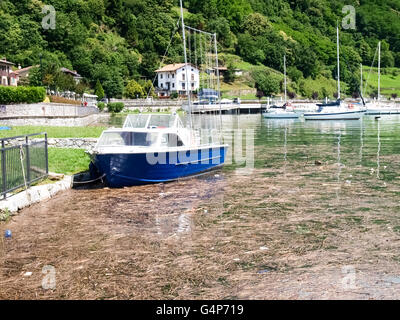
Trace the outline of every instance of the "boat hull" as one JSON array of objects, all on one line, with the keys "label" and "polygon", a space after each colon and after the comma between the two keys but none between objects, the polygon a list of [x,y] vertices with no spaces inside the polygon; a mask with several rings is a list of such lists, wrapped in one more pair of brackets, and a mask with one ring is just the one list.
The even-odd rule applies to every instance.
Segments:
[{"label": "boat hull", "polygon": [[93,176],[104,175],[108,186],[115,188],[148,184],[170,182],[178,179],[195,175],[214,169],[223,165],[225,161],[227,146],[216,146],[211,147],[181,151],[152,153],[136,153],[96,154],[92,156],[91,172]]},{"label": "boat hull", "polygon": [[300,115],[293,112],[294,113],[289,113],[289,112],[287,113],[265,113],[263,114],[264,118],[269,119],[297,119],[301,116]]},{"label": "boat hull", "polygon": [[328,113],[316,113],[304,114],[305,121],[306,120],[360,120],[362,116],[366,112],[356,111],[354,112],[348,112]]}]

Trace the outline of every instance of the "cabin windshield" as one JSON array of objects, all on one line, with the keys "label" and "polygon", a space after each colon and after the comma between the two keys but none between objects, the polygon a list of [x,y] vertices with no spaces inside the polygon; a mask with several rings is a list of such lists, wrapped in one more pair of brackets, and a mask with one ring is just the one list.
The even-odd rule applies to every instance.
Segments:
[{"label": "cabin windshield", "polygon": [[167,115],[169,114],[161,115],[149,115],[140,114],[136,115],[129,115],[125,121],[124,128],[141,128],[143,129],[160,128],[183,127],[179,116],[175,115]]},{"label": "cabin windshield", "polygon": [[102,136],[99,141],[98,146],[102,147],[109,146],[130,146],[147,147],[151,147],[157,144],[158,137],[159,133],[153,133],[131,132],[105,132]]}]

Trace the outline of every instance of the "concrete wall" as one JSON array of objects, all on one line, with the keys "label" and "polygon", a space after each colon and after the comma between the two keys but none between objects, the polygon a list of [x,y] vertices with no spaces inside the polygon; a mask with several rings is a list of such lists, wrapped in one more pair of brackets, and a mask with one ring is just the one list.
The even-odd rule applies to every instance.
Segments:
[{"label": "concrete wall", "polygon": [[47,200],[53,197],[61,191],[70,189],[72,187],[73,179],[71,176],[65,176],[63,180],[57,182],[52,184],[31,187],[27,190],[14,195],[10,194],[8,198],[4,200],[0,200],[0,210],[7,210],[13,214],[19,210],[29,206],[36,203]]}]

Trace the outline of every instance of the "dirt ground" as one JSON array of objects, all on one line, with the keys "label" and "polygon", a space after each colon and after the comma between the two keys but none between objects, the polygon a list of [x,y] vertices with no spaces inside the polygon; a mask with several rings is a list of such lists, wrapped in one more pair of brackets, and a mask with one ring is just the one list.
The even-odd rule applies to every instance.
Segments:
[{"label": "dirt ground", "polygon": [[[283,166],[272,167],[265,162],[246,175],[228,169],[199,178],[162,185],[137,187],[118,190],[73,190],[60,194],[53,199],[26,209],[6,223],[0,224],[0,299],[396,299],[400,298],[400,200],[400,187],[396,181],[387,183],[374,177],[374,173],[367,168],[343,167],[330,160],[317,165],[311,161],[300,160]],[[54,266],[56,283],[53,289],[43,289],[42,282],[46,275],[42,271],[44,266]],[[381,160],[399,167],[399,160],[393,157]],[[5,239],[3,235],[6,228],[13,232],[12,239]]]}]

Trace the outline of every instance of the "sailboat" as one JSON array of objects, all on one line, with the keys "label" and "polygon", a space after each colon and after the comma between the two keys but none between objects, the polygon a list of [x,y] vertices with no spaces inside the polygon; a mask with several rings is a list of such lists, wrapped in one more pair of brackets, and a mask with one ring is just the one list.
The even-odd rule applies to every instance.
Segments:
[{"label": "sailboat", "polygon": [[[145,184],[169,182],[182,178],[195,175],[220,167],[224,164],[228,145],[223,144],[215,138],[203,145],[197,131],[193,129],[193,121],[189,112],[190,125],[188,129],[184,126],[179,116],[175,114],[169,115],[154,114],[150,115],[141,114],[128,116],[122,129],[110,129],[103,132],[91,155],[90,169],[92,178],[103,177],[109,187],[118,188]],[[186,41],[182,1],[181,1],[181,13],[185,61],[187,65]],[[190,109],[191,104],[188,68],[186,68],[187,93]]]},{"label": "sailboat", "polygon": [[369,115],[385,115],[396,114],[400,114],[400,108],[398,108],[387,106],[382,106],[381,101],[381,86],[380,82],[381,74],[381,42],[379,42],[378,45],[378,95],[377,100],[372,103],[368,103],[367,105],[367,109],[366,114]]},{"label": "sailboat", "polygon": [[336,102],[317,104],[318,108],[317,112],[311,113],[305,113],[304,116],[305,120],[359,120],[365,111],[360,108],[356,107],[352,104],[348,105],[341,99],[340,74],[339,35],[339,26],[337,26],[337,67],[338,71],[337,75],[338,79],[338,98]]},{"label": "sailboat", "polygon": [[286,55],[284,55],[284,82],[285,98],[285,102],[283,106],[279,106],[275,105],[267,109],[267,111],[263,114],[264,118],[273,119],[295,119],[299,118],[300,114],[295,112],[292,106],[287,100],[287,85],[286,64]]}]

